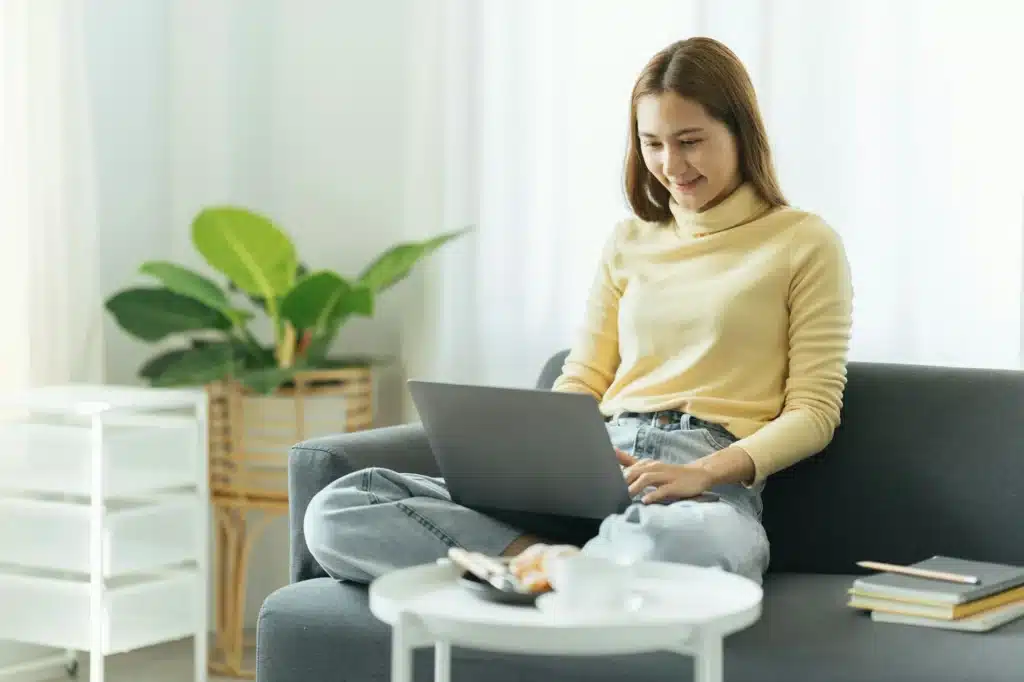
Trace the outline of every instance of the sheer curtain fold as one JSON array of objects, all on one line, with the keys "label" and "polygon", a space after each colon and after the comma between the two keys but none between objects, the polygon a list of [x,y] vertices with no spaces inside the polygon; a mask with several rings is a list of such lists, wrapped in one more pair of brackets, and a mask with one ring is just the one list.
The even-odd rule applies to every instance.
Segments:
[{"label": "sheer curtain fold", "polygon": [[[433,190],[445,198],[434,225],[476,224],[474,237],[443,255],[441,270],[426,277],[419,294],[432,313],[413,317],[406,326],[407,372],[453,380],[528,386],[548,353],[571,343],[604,235],[628,212],[620,185],[630,91],[635,75],[655,51],[676,39],[701,34],[721,39],[736,51],[751,72],[769,130],[783,187],[791,203],[819,213],[842,234],[853,266],[857,298],[852,358],[864,360],[992,367],[1021,367],[1021,302],[1024,181],[1019,160],[1024,152],[1024,89],[1015,70],[1024,60],[1024,8],[989,0],[972,3],[891,2],[823,3],[813,0],[746,0],[726,5],[711,0],[579,1],[551,2],[499,0],[483,3],[451,0],[420,11],[432,17],[422,25],[440,36],[441,58],[411,64],[417,84],[409,111],[416,124],[408,129],[412,183],[430,167],[431,180],[405,198],[422,207]],[[433,126],[420,119],[423,110],[438,114]],[[409,224],[411,235],[422,229],[422,221]],[[443,139],[432,156],[423,151]]]},{"label": "sheer curtain fold", "polygon": [[0,389],[18,389],[40,384],[102,380],[101,298],[99,288],[99,256],[90,121],[86,83],[82,0],[7,0],[0,5],[0,234],[2,238],[0,277],[9,305],[4,331],[0,338],[3,354],[0,372]]}]

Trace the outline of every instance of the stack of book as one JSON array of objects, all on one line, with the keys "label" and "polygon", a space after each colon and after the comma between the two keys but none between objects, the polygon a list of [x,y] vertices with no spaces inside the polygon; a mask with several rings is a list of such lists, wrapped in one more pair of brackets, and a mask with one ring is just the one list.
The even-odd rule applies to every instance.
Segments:
[{"label": "stack of book", "polygon": [[932,577],[885,571],[856,579],[849,591],[849,607],[870,612],[872,621],[976,632],[985,632],[1024,616],[1024,567],[1020,567],[940,556],[936,556],[906,567],[912,571],[924,571]]}]

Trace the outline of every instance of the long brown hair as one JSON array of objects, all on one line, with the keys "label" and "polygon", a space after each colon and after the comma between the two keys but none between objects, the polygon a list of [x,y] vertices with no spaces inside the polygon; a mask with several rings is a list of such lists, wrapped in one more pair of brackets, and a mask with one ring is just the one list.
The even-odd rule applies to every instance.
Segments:
[{"label": "long brown hair", "polygon": [[631,99],[629,143],[625,163],[625,191],[632,210],[642,220],[662,223],[671,219],[669,192],[648,170],[643,160],[637,125],[637,103],[641,97],[670,91],[701,104],[710,116],[726,125],[736,139],[739,156],[739,168],[743,180],[750,182],[765,201],[774,206],[787,206],[774,169],[767,135],[751,80],[744,66],[735,53],[718,41],[704,37],[695,37],[674,43],[656,54],[643,69],[634,86]]}]

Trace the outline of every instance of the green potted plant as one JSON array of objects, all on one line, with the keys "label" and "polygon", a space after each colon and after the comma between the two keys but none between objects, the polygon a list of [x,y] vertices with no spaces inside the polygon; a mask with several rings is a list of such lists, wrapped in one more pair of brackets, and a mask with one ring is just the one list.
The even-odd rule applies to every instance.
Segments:
[{"label": "green potted plant", "polygon": [[[139,369],[139,376],[154,387],[193,386],[229,379],[240,381],[256,393],[270,394],[300,371],[335,368],[368,363],[367,359],[331,357],[330,347],[345,322],[353,316],[372,316],[377,295],[405,278],[419,261],[468,230],[449,232],[424,241],[398,244],[378,256],[353,280],[329,270],[311,270],[299,261],[295,246],[287,234],[266,217],[245,208],[220,206],[202,209],[190,227],[193,244],[206,263],[225,277],[226,287],[182,265],[164,261],[147,261],[139,271],[156,281],[154,286],[135,286],[116,292],[104,305],[121,329],[146,343],[156,343],[172,338],[180,340],[178,346],[155,355]],[[271,339],[262,342],[252,330],[252,322],[260,315],[269,322]]]}]

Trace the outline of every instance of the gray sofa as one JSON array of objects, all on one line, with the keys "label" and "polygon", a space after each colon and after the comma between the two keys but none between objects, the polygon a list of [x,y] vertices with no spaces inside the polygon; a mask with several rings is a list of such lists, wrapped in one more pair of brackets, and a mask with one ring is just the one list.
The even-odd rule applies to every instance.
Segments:
[{"label": "gray sofa", "polygon": [[[726,639],[725,678],[730,682],[1021,682],[1024,678],[1024,620],[983,635],[875,623],[845,606],[845,594],[860,558],[907,563],[938,553],[1024,565],[1024,373],[855,363],[850,368],[842,425],[827,451],[771,478],[766,488],[764,521],[772,544],[772,563],[766,580],[763,616],[754,627]],[[306,549],[302,532],[302,516],[311,496],[340,475],[371,465],[436,474],[428,443],[418,425],[405,425],[302,442],[290,452],[292,583],[267,597],[258,621],[257,682],[368,682],[389,679],[390,629],[368,612],[366,588],[328,579]],[[501,655],[467,650],[454,651],[453,680],[470,682],[629,680],[633,682],[689,679],[690,662],[673,654],[596,658],[551,658]],[[416,680],[430,680],[432,654],[428,648],[417,657]],[[545,366],[538,386],[549,387],[565,356],[559,354]]]}]

